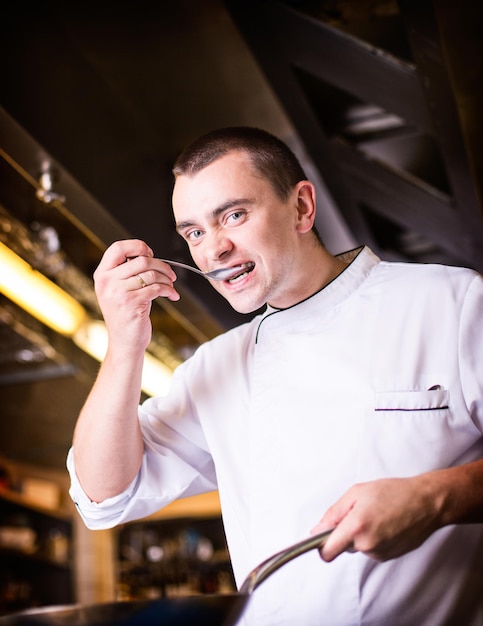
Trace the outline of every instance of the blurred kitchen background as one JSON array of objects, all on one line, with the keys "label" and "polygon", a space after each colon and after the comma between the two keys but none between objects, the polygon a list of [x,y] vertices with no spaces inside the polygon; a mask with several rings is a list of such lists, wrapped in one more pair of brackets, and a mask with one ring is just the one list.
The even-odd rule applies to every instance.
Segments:
[{"label": "blurred kitchen background", "polygon": [[[431,0],[174,0],[166,3],[45,0],[30,7],[16,2],[3,17],[0,56],[0,614],[42,605],[230,590],[233,585],[216,493],[175,504],[152,518],[110,531],[90,533],[81,524],[68,497],[65,461],[77,414],[93,382],[102,353],[103,327],[92,289],[92,274],[105,248],[117,238],[143,237],[159,256],[191,262],[171,217],[172,162],[187,142],[215,127],[252,124],[272,132],[290,144],[316,185],[319,201],[317,226],[327,247],[335,254],[365,242],[385,259],[461,264],[483,271],[482,159],[483,127],[483,6],[471,1]],[[147,355],[143,397],[164,392],[172,370],[203,342],[247,318],[237,314],[200,277],[179,271],[180,303],[156,302],[153,311],[154,336]],[[68,313],[59,321],[48,308],[51,295]]]}]

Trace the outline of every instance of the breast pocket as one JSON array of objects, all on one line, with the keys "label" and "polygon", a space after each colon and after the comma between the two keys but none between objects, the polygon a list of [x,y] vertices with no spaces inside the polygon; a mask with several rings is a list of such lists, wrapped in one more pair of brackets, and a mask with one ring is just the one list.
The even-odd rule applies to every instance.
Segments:
[{"label": "breast pocket", "polygon": [[375,411],[436,411],[449,409],[449,393],[446,389],[437,388],[421,391],[404,391],[376,392],[375,403]]},{"label": "breast pocket", "polygon": [[360,454],[361,479],[372,479],[388,476],[410,476],[444,466],[458,454],[454,448],[465,444],[454,433],[453,417],[450,408],[450,399],[448,390],[438,389],[419,391],[394,391],[376,392],[373,410],[367,414],[362,431]]}]

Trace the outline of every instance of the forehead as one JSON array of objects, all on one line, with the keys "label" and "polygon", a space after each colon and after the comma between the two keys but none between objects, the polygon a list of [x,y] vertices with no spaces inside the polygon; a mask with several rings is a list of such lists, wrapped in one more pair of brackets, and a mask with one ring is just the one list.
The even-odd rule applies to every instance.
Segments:
[{"label": "forehead", "polygon": [[236,150],[216,160],[192,176],[182,175],[176,178],[173,193],[173,207],[176,217],[181,212],[195,208],[205,208],[213,210],[221,203],[241,197],[256,196],[269,186],[268,182],[258,174],[246,153]]}]

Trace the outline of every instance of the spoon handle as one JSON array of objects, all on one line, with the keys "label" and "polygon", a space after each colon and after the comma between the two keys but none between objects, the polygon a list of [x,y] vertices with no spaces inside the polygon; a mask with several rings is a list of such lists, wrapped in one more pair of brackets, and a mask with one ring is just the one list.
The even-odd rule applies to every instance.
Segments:
[{"label": "spoon handle", "polygon": [[205,277],[206,278],[208,274],[194,267],[184,263],[176,261],[165,259],[159,259],[162,261],[174,266],[193,271],[194,272]]}]

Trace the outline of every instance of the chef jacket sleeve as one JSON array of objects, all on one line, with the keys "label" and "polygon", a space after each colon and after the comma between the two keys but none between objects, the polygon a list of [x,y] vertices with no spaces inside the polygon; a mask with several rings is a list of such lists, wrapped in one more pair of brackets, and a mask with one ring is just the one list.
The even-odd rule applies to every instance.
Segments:
[{"label": "chef jacket sleeve", "polygon": [[91,501],[82,488],[76,474],[72,448],[68,453],[67,466],[71,479],[70,494],[86,526],[91,529],[108,528],[152,514],[176,499],[215,490],[217,486],[215,469],[201,427],[189,396],[186,392],[187,386],[183,376],[183,363],[174,376],[170,391],[167,397],[149,398],[139,409],[139,418],[144,440],[144,452],[141,467],[136,477],[122,493],[98,503]]}]

